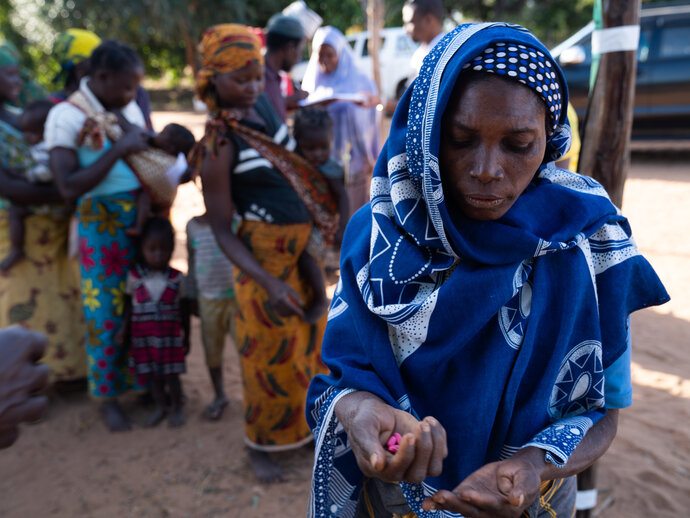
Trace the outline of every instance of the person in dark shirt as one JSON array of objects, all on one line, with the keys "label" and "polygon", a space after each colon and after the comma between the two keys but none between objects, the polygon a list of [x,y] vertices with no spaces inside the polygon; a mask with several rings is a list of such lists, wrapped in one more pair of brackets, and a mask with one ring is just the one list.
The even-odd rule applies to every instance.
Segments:
[{"label": "person in dark shirt", "polygon": [[305,33],[300,21],[296,18],[277,13],[269,21],[266,29],[265,78],[264,90],[281,119],[286,120],[288,110],[297,109],[297,102],[307,97],[308,93],[298,89],[288,97],[282,96],[280,71],[288,73],[301,57],[305,41]]}]

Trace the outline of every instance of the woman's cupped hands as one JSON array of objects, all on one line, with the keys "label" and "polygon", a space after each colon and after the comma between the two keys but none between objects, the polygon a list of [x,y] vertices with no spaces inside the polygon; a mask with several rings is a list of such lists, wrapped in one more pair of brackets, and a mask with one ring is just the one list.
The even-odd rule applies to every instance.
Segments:
[{"label": "woman's cupped hands", "polygon": [[[441,475],[444,460],[448,453],[445,429],[437,419],[429,416],[419,420],[409,413],[392,407],[373,394],[358,390],[342,397],[336,404],[335,413],[345,429],[359,468],[366,477],[377,478],[387,482],[421,482],[428,477]],[[526,448],[507,460],[487,464],[471,474],[451,491],[441,489],[422,503],[425,510],[446,510],[474,518],[517,518],[538,495],[541,480],[539,463],[543,463],[543,454],[537,448]],[[386,444],[395,432],[401,435],[398,451],[394,453],[387,451]]]},{"label": "woman's cupped hands", "polygon": [[[346,431],[359,468],[365,476],[377,478],[389,482],[420,482],[430,476],[441,475],[443,460],[448,454],[445,429],[434,417],[426,417],[420,421],[407,412],[393,408],[374,395],[366,392],[353,392],[343,397],[336,405],[335,412]],[[401,437],[397,453],[393,454],[386,449],[386,443],[394,433],[399,433]]]},{"label": "woman's cupped hands", "polygon": [[445,510],[463,515],[469,518],[518,518],[529,505],[538,497],[541,481],[539,464],[543,464],[543,454],[537,448],[526,448],[506,460],[486,464],[471,474],[451,491],[441,489],[423,502],[423,509],[428,510]]}]

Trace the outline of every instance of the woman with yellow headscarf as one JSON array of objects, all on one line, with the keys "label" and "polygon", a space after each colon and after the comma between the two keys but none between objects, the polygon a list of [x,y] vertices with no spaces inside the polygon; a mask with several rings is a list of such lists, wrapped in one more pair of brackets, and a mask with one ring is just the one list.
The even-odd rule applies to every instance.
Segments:
[{"label": "woman with yellow headscarf", "polygon": [[64,100],[72,93],[78,89],[81,78],[88,74],[89,60],[92,52],[101,42],[101,38],[91,31],[72,28],[58,35],[53,48],[53,57],[59,62],[61,70],[54,81],[63,83],[62,89],[50,95],[54,102],[59,102]]},{"label": "woman with yellow headscarf", "polygon": [[[53,49],[53,57],[60,63],[61,70],[54,80],[55,83],[64,82],[64,86],[58,91],[50,95],[49,99],[56,103],[62,102],[73,93],[78,90],[81,79],[89,74],[90,63],[89,59],[92,53],[102,42],[101,38],[93,32],[83,29],[71,28],[57,36]],[[139,84],[135,99],[144,116],[146,126],[149,130],[153,129],[151,118],[151,109],[148,92]]]},{"label": "woman with yellow headscarf", "polygon": [[[313,306],[313,294],[323,292],[323,281],[320,272],[308,267],[310,259],[304,251],[314,224],[328,240],[337,228],[336,206],[325,179],[294,152],[295,142],[263,92],[263,60],[259,38],[243,25],[225,24],[212,27],[206,31],[199,47],[202,67],[197,77],[197,94],[208,106],[210,115],[199,159],[208,218],[219,246],[236,267],[235,288],[239,311],[237,315],[237,344],[241,362],[244,388],[245,438],[252,466],[258,478],[264,482],[278,481],[283,472],[268,454],[297,448],[313,440],[304,416],[304,402],[309,379],[324,369],[320,361],[320,344],[325,325],[325,316],[309,319]],[[235,213],[243,218],[236,235],[231,231]],[[320,277],[321,289],[314,288]]]}]

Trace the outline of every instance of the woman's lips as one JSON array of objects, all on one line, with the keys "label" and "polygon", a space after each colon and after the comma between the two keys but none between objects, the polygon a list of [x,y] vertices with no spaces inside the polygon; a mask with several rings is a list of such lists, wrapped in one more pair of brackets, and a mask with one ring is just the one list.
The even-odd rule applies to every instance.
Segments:
[{"label": "woman's lips", "polygon": [[478,208],[493,208],[498,206],[502,204],[505,200],[505,198],[501,197],[486,195],[465,195],[464,197],[467,203],[471,206]]}]

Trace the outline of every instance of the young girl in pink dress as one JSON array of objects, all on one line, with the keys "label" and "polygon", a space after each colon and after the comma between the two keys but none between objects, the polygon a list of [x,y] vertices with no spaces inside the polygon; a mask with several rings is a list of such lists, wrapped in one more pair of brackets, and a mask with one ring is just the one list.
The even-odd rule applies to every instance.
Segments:
[{"label": "young girl in pink dress", "polygon": [[189,349],[189,310],[184,288],[184,274],[169,266],[174,247],[174,231],[169,221],[163,218],[150,218],[143,227],[139,244],[137,264],[129,271],[125,290],[126,296],[124,322],[118,338],[124,342],[127,334],[131,345],[130,366],[141,382],[151,381],[155,409],[145,422],[146,426],[155,426],[167,415],[166,394],[167,387],[171,404],[169,427],[179,427],[186,421],[182,409],[182,391],[179,375],[185,372],[185,357]]}]

